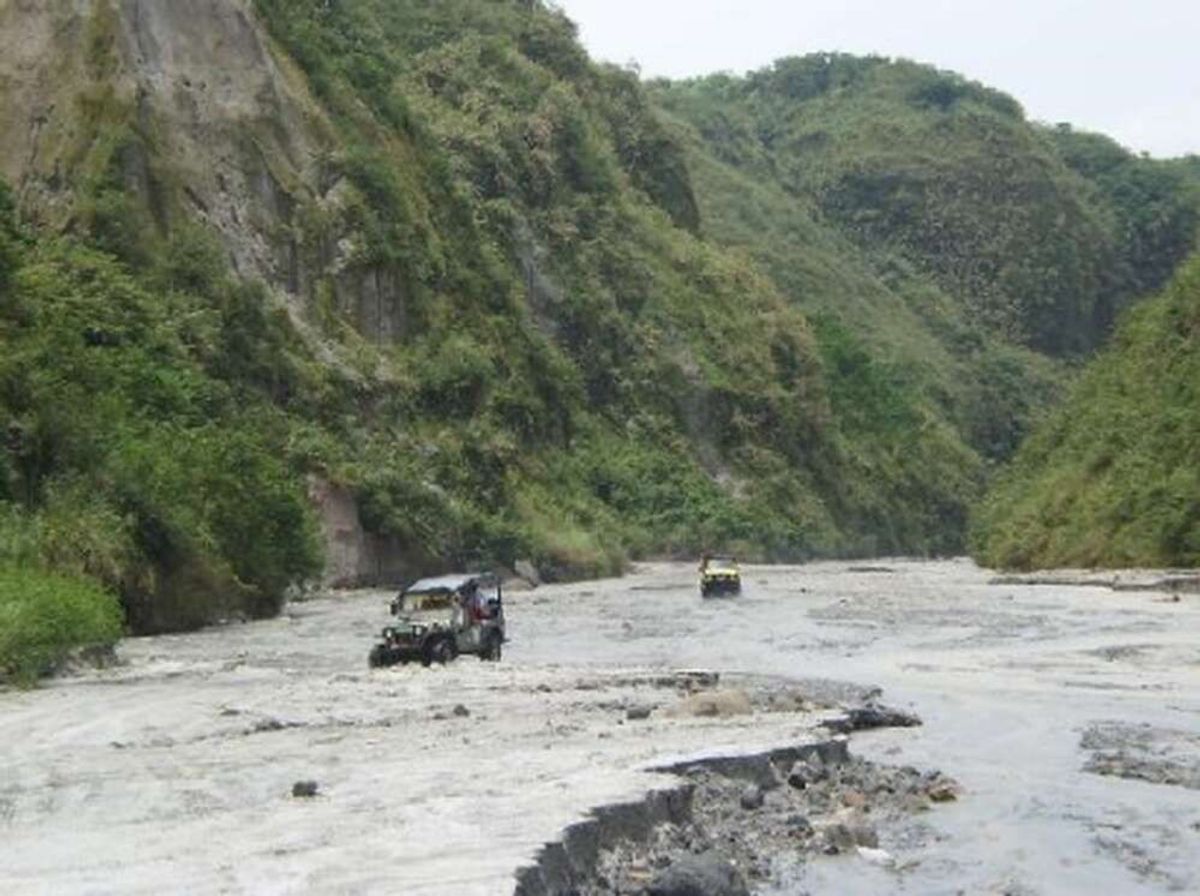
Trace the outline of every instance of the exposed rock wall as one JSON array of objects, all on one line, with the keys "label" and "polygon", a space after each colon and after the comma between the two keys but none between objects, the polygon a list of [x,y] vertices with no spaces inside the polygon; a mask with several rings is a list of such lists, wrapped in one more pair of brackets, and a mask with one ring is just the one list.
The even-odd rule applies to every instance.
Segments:
[{"label": "exposed rock wall", "polygon": [[293,216],[299,203],[316,197],[316,163],[331,141],[330,131],[303,80],[286,59],[277,59],[247,0],[0,0],[0,121],[27,123],[0,131],[0,172],[15,186],[26,214],[54,226],[66,226],[72,211],[72,188],[87,175],[87,158],[115,109],[132,110],[136,125],[154,148],[151,156],[126,165],[130,188],[142,191],[152,205],[177,203],[182,211],[212,225],[222,237],[237,272],[261,278],[294,294],[302,291],[303,268],[297,263]]},{"label": "exposed rock wall", "polygon": [[370,534],[362,526],[356,499],[348,489],[321,479],[312,479],[309,484],[309,494],[318,515],[326,548],[325,583],[334,587],[350,587],[372,585],[397,585],[421,572],[410,560],[409,555],[399,541]]}]

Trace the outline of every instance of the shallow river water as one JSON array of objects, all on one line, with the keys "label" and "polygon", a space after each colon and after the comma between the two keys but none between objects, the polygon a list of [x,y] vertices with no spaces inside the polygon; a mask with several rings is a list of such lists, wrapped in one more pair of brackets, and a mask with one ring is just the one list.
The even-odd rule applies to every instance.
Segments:
[{"label": "shallow river water", "polygon": [[[892,868],[845,856],[809,862],[789,891],[819,893],[1200,893],[1200,596],[1067,585],[990,584],[992,575],[964,561],[895,561],[744,568],[745,594],[739,599],[701,601],[692,565],[649,563],[623,579],[543,588],[506,597],[512,640],[500,665],[462,659],[446,668],[367,670],[366,653],[387,616],[385,592],[354,592],[291,605],[278,620],[123,642],[118,667],[61,678],[31,692],[0,691],[0,893],[320,893],[499,894],[512,892],[513,872],[592,806],[636,797],[662,779],[644,769],[673,758],[784,745],[812,738],[815,717],[767,712],[730,718],[668,718],[663,673],[681,669],[718,670],[728,682],[764,678],[831,679],[881,687],[885,703],[920,714],[923,727],[854,734],[851,749],[874,761],[940,770],[960,782],[962,797],[923,816],[928,837],[881,843],[897,860]],[[290,789],[298,779],[318,782],[316,799],[294,800]],[[645,722],[625,719],[635,704],[656,708]]]}]

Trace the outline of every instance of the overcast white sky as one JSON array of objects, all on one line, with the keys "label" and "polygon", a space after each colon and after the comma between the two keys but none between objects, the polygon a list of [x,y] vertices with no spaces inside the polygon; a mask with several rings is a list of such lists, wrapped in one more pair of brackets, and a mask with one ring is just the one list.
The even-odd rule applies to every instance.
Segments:
[{"label": "overcast white sky", "polygon": [[1022,103],[1031,118],[1048,122],[1068,121],[1079,128],[1107,133],[1129,148],[1162,157],[1200,152],[1200,0],[878,0],[558,0],[558,5],[580,25],[582,40],[595,57],[622,64],[636,60],[645,76],[681,77],[718,71],[740,72],[765,66],[778,57],[823,50],[905,57],[949,69],[1010,93]]}]

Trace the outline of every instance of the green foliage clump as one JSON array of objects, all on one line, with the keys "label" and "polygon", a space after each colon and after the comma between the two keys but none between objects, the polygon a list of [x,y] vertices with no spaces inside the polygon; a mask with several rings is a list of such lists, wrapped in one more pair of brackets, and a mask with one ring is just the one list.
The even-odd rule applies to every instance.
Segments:
[{"label": "green foliage clump", "polygon": [[200,245],[187,248],[179,235],[150,269],[139,276],[110,255],[70,241],[43,241],[25,249],[0,307],[0,416],[6,436],[0,503],[8,521],[0,558],[23,565],[62,570],[96,581],[120,595],[130,622],[139,632],[194,625],[233,613],[265,615],[277,608],[287,587],[320,569],[315,529],[300,481],[281,459],[288,429],[272,405],[300,391],[287,349],[287,329],[270,319],[265,295],[229,281]]},{"label": "green foliage clump", "polygon": [[26,685],[53,669],[72,649],[81,646],[109,646],[119,638],[122,630],[120,608],[115,598],[88,580],[27,568],[14,568],[0,564],[0,680]]},{"label": "green foliage clump", "polygon": [[1200,358],[1200,260],[1193,260],[1183,268],[1163,295],[1128,312],[1120,324],[1113,344],[1088,365],[1065,404],[1035,430],[975,515],[972,553],[987,566],[1024,569],[1052,567],[1193,566],[1200,564]]}]

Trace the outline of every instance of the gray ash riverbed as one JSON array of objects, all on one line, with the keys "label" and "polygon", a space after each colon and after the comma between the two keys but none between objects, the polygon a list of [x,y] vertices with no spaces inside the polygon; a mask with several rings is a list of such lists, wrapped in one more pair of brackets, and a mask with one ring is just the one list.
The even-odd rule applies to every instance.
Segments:
[{"label": "gray ash riverbed", "polygon": [[[616,885],[642,889],[680,856],[721,850],[758,893],[1152,893],[1200,891],[1200,800],[1194,787],[1200,717],[1200,595],[1161,584],[1162,572],[1121,580],[1000,580],[966,562],[877,561],[746,568],[743,598],[700,601],[691,564],[646,565],[622,580],[549,587],[509,597],[512,642],[501,664],[460,661],[444,669],[366,669],[366,651],[386,616],[384,592],[336,595],[292,606],[277,620],[123,643],[118,667],[62,677],[32,692],[0,692],[0,889],[4,893],[321,893],[498,894],[514,892],[517,873],[602,807],[644,806],[647,793],[690,789],[690,817],[666,815],[641,838],[615,838],[597,866]],[[772,755],[836,737],[824,723],[872,700],[921,717],[924,725],[852,732],[848,761],[831,766],[826,782],[795,789],[782,763],[761,789],[762,807],[741,807],[748,781],[719,765],[724,758]],[[926,786],[952,780],[957,799],[935,802]],[[719,842],[732,826],[743,841]]]}]

